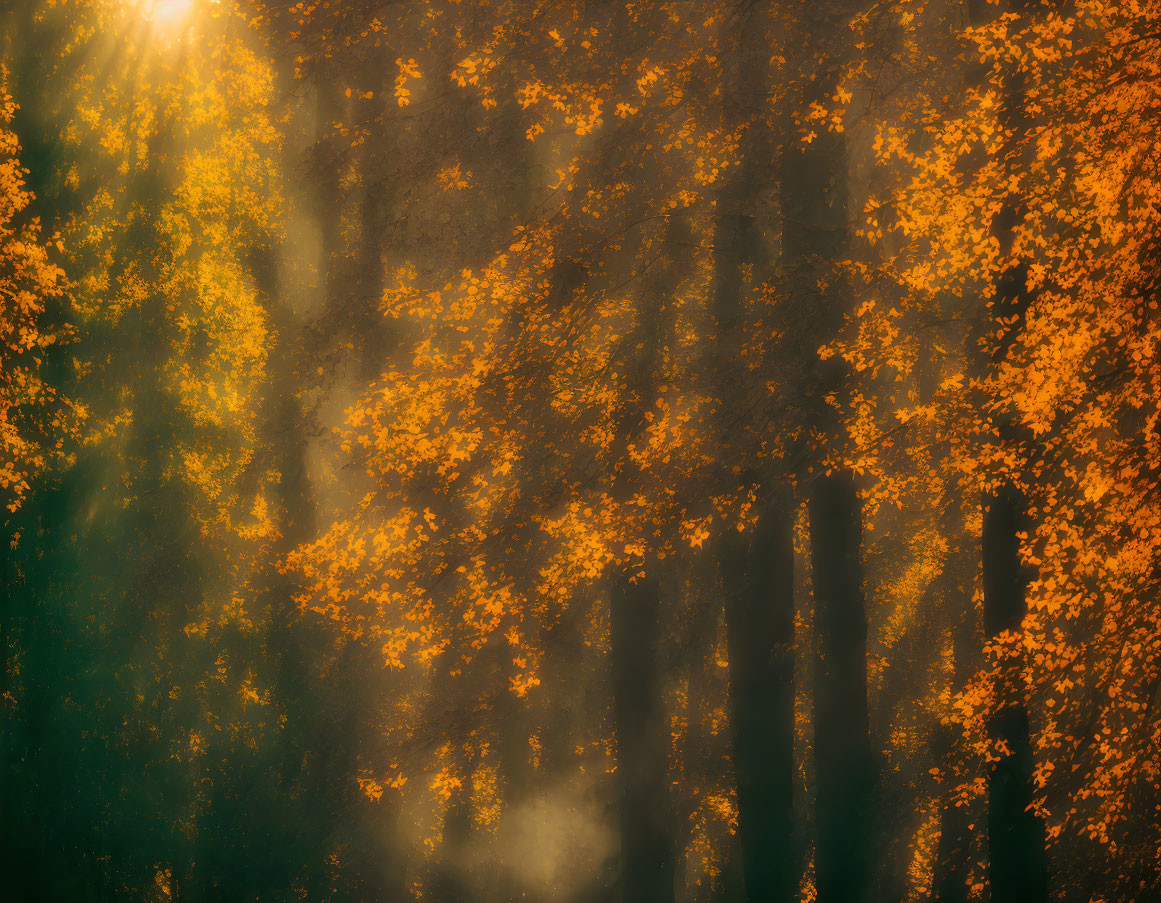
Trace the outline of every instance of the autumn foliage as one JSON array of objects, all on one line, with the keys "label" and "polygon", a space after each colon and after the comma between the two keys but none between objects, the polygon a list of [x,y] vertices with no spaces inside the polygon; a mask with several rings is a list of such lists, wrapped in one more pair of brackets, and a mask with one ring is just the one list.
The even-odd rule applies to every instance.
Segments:
[{"label": "autumn foliage", "polygon": [[4,355],[0,373],[3,384],[0,403],[0,488],[9,511],[16,509],[33,481],[59,452],[69,431],[70,417],[60,412],[55,387],[42,378],[41,368],[47,348],[60,340],[47,319],[49,310],[60,295],[63,274],[43,239],[40,221],[28,215],[32,197],[27,190],[18,137],[10,130],[16,104],[7,91],[7,71],[0,71],[0,253],[0,293],[4,296],[0,335]]},{"label": "autumn foliage", "polygon": [[793,901],[1148,901],[1161,881],[1161,611],[1156,604],[1161,543],[1161,246],[1161,9],[1139,0],[953,0],[624,3],[266,0],[47,0],[7,11],[0,113],[0,463],[7,590],[0,628],[0,851],[16,899],[461,900]]}]

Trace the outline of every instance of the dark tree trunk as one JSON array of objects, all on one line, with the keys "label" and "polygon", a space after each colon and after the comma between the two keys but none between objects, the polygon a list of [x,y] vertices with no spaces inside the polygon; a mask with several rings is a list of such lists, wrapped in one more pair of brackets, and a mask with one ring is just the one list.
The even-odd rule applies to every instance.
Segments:
[{"label": "dark tree trunk", "polygon": [[539,716],[541,744],[540,770],[548,781],[556,780],[570,773],[574,763],[580,717],[583,707],[585,691],[592,684],[583,656],[584,642],[581,623],[588,615],[593,603],[588,598],[576,602],[578,614],[567,613],[542,631],[542,643],[548,651],[543,663],[545,692],[540,697]]},{"label": "dark tree trunk", "polygon": [[862,511],[855,486],[850,474],[841,473],[819,478],[813,485],[809,505],[815,614],[814,638],[816,805],[815,871],[818,903],[859,903],[872,900],[872,810],[874,775],[870,742],[866,679],[867,628],[861,558]]},{"label": "dark tree trunk", "polygon": [[618,762],[617,773],[620,807],[622,892],[625,903],[674,903],[674,857],[668,789],[668,733],[656,666],[661,598],[656,579],[619,577],[611,587],[611,661]]},{"label": "dark tree trunk", "polygon": [[[1049,900],[1044,828],[1039,818],[1031,812],[1033,759],[1027,710],[1020,700],[1020,678],[1018,665],[1002,665],[997,690],[997,706],[988,725],[993,738],[1004,743],[1010,753],[993,766],[988,781],[988,834],[990,853],[988,874],[993,903],[1038,903]],[[1025,594],[1026,580],[1020,558],[1018,533],[1024,525],[1024,502],[1019,491],[1007,484],[990,498],[984,515],[982,542],[985,630],[991,638],[1006,631],[1019,631],[1027,610]]]},{"label": "dark tree trunk", "polygon": [[341,251],[341,200],[340,179],[343,160],[333,126],[344,119],[345,107],[339,86],[327,75],[320,75],[316,80],[315,143],[310,153],[309,172],[316,187],[312,198],[320,231],[321,249],[321,269],[328,279],[328,292],[334,292],[334,286],[330,285],[336,271],[336,257]]},{"label": "dark tree trunk", "polygon": [[[1006,745],[1009,754],[994,765],[988,779],[989,884],[993,903],[1039,903],[1048,899],[1048,875],[1043,824],[1028,808],[1032,801],[1033,760],[1027,711],[1022,702],[1023,681],[1017,661],[1001,662],[995,692],[995,707],[988,725],[990,736]],[[982,536],[982,555],[985,633],[991,638],[1006,631],[1019,632],[1026,612],[1026,577],[1021,564],[1018,533],[1025,527],[1025,500],[1015,487],[1006,483],[985,502]],[[998,277],[989,326],[1004,318],[1010,322],[990,351],[991,364],[1002,364],[1019,334],[1027,310],[1033,299],[1027,288],[1027,262],[1017,261]],[[1029,147],[1020,143],[1034,123],[1026,103],[1026,74],[1016,68],[1004,76],[998,118],[1007,136],[1002,156],[1012,170],[1031,164]],[[1008,193],[991,226],[1002,254],[1010,253],[1025,211],[1022,197]],[[1008,0],[1007,8],[1022,15],[1046,11],[1052,0]],[[1012,441],[1017,432],[1016,420],[1005,410],[994,418],[1001,440]],[[973,1],[969,11],[977,24],[988,20],[1000,12]]]},{"label": "dark tree trunk", "polygon": [[[649,576],[637,575],[634,565],[613,576],[609,586],[612,691],[618,756],[617,771],[621,829],[621,888],[625,903],[674,903],[676,833],[669,780],[670,735],[657,663],[662,633],[662,610],[659,572],[664,573],[667,566],[652,558],[645,565]],[[643,273],[640,315],[626,347],[626,395],[617,415],[614,432],[621,439],[613,455],[625,464],[611,476],[613,495],[624,502],[638,485],[639,472],[628,448],[643,432],[658,391],[657,371],[673,325],[673,299],[689,267],[688,222],[684,216],[668,217],[652,270]]]},{"label": "dark tree trunk", "polygon": [[460,746],[452,754],[455,770],[463,783],[454,790],[443,818],[441,842],[437,858],[432,867],[429,894],[434,903],[468,903],[479,896],[474,888],[469,863],[468,849],[471,843],[474,829],[471,795],[472,774],[475,768],[472,755]]},{"label": "dark tree trunk", "polygon": [[[982,821],[982,813],[971,800],[957,800],[954,784],[950,779],[940,809],[940,836],[934,866],[931,895],[932,903],[968,903],[968,883],[973,861],[973,828]],[[959,601],[958,614],[951,625],[952,651],[954,662],[954,690],[963,688],[978,667],[981,649],[978,619],[970,602],[970,593],[959,583],[948,562],[940,578],[949,593],[955,593]],[[938,728],[934,744],[934,760],[950,766],[959,734],[956,727],[950,725]]]},{"label": "dark tree trunk", "polygon": [[788,492],[778,503],[767,506],[752,536],[735,533],[722,541],[721,576],[724,590],[730,675],[730,710],[738,797],[740,845],[747,903],[771,903],[796,899],[798,869],[794,852],[793,786],[794,782],[794,568],[793,523]]},{"label": "dark tree trunk", "polygon": [[[814,446],[800,453],[815,469],[808,479],[814,613],[814,645],[815,875],[818,903],[863,903],[876,897],[874,850],[890,844],[876,842],[876,830],[885,824],[875,816],[875,761],[871,745],[866,676],[867,620],[862,571],[862,511],[852,473],[844,470],[820,477],[822,449]],[[849,257],[847,148],[844,135],[826,129],[805,145],[788,116],[782,138],[780,201],[783,218],[782,256],[793,301],[790,334],[798,334],[798,345],[788,352],[802,367],[796,401],[801,405],[803,426],[841,447],[846,428],[830,400],[844,396],[851,373],[838,356],[819,362],[816,349],[836,335],[851,304],[850,292],[834,265]],[[844,25],[825,5],[809,16],[807,38],[817,42],[839,41]],[[823,69],[795,100],[800,106],[833,93],[833,74]]]},{"label": "dark tree trunk", "polygon": [[931,898],[934,903],[968,903],[968,880],[970,865],[970,849],[971,817],[966,804],[957,805],[953,794],[949,793],[942,803],[940,814],[940,835],[934,872]]},{"label": "dark tree trunk", "polygon": [[[346,325],[364,379],[376,379],[386,366],[391,344],[391,331],[380,309],[385,282],[384,247],[392,199],[388,190],[393,174],[388,171],[387,159],[392,149],[380,137],[380,143],[366,141],[356,159],[361,183],[358,213],[360,228],[359,244],[354,253],[354,300]],[[371,97],[361,96],[354,105],[356,122],[367,133],[385,135],[377,123],[384,112],[384,95],[386,80],[382,73],[366,72],[365,77],[371,86]]]},{"label": "dark tree trunk", "polygon": [[715,241],[714,312],[716,330],[715,365],[719,396],[719,443],[723,484],[736,490],[758,485],[765,497],[755,530],[743,534],[729,528],[714,542],[726,619],[732,752],[737,789],[742,881],[746,903],[788,903],[796,898],[799,871],[794,842],[794,554],[793,545],[794,497],[782,473],[757,472],[746,465],[752,452],[746,430],[749,403],[743,389],[750,381],[741,352],[745,330],[746,272],[760,280],[772,257],[764,232],[762,197],[772,185],[772,143],[762,106],[771,75],[767,42],[772,28],[772,3],[755,3],[737,18],[739,50],[725,104],[726,115],[748,125],[741,150],[742,159],[721,194]]}]

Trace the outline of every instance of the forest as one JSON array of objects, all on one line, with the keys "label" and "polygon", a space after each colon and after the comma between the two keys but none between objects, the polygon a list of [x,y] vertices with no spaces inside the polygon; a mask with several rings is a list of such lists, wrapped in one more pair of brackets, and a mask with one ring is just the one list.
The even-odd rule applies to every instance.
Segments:
[{"label": "forest", "polygon": [[1161,3],[1135,0],[0,0],[0,900],[37,903],[1159,903],[1161,884]]}]

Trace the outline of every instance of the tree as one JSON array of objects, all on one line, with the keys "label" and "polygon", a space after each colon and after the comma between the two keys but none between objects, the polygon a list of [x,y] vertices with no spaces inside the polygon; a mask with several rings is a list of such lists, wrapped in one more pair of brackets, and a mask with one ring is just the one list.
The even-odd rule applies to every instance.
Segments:
[{"label": "tree", "polygon": [[[0,328],[2,387],[0,391],[0,456],[4,462],[0,472],[4,509],[10,513],[18,508],[34,480],[54,461],[67,435],[71,418],[67,404],[57,399],[54,387],[45,381],[42,370],[46,350],[68,336],[54,334],[50,317],[59,301],[64,274],[52,257],[61,250],[42,241],[42,226],[32,207],[34,198],[25,185],[26,171],[21,167],[19,137],[10,130],[17,105],[7,91],[8,71],[1,69],[0,80],[0,150],[3,154],[0,175],[0,238],[3,256],[0,290],[5,299]],[[6,530],[6,542],[13,538]]]},{"label": "tree", "polygon": [[[1021,7],[966,32],[981,69],[980,88],[968,90],[958,111],[931,128],[931,146],[914,156],[894,137],[889,154],[907,163],[914,176],[900,208],[902,229],[932,244],[915,258],[905,276],[915,288],[950,291],[963,300],[960,317],[978,323],[976,353],[988,362],[974,382],[982,403],[974,408],[950,397],[943,406],[966,440],[965,472],[1001,495],[989,509],[989,549],[1004,551],[1010,572],[994,585],[1013,604],[992,612],[993,624],[1009,627],[990,643],[990,665],[960,699],[962,719],[977,739],[989,712],[1007,707],[1014,675],[1031,717],[1031,751],[1002,758],[999,769],[1032,769],[1034,813],[1046,819],[1055,882],[1082,890],[1122,883],[1105,870],[1111,859],[1098,850],[1122,825],[1139,824],[1126,814],[1133,805],[1151,806],[1149,792],[1137,793],[1133,747],[1101,740],[1115,709],[1149,711],[1148,627],[1115,628],[1150,584],[1137,556],[1115,551],[1122,524],[1151,519],[1136,455],[1152,441],[1138,418],[1153,405],[1135,342],[1149,341],[1151,280],[1138,269],[1152,252],[1149,205],[1137,202],[1148,192],[1149,151],[1133,137],[1152,120],[1140,81],[1152,66],[1151,11],[1094,4],[1081,11]],[[1109,651],[1094,637],[1115,635],[1130,651],[1143,684],[1122,684],[1100,660]],[[1126,130],[1110,127],[1112,108],[1141,110]],[[1115,486],[1139,499],[1120,511]],[[972,294],[998,302],[984,309],[970,303]],[[1095,869],[1086,875],[1075,867],[1081,861]],[[1027,613],[1019,600],[1027,580]]]},{"label": "tree", "polygon": [[58,51],[14,60],[13,81],[28,99],[20,120],[35,144],[40,210],[62,233],[69,305],[61,313],[74,339],[51,373],[55,392],[66,392],[89,414],[82,435],[40,480],[18,516],[23,542],[14,560],[8,621],[19,665],[11,690],[17,710],[5,748],[5,784],[21,788],[4,826],[17,897],[133,893],[164,885],[175,896],[197,897],[219,882],[202,868],[214,859],[199,826],[224,812],[203,781],[263,734],[262,689],[245,661],[229,660],[231,638],[254,627],[242,605],[254,541],[264,535],[265,478],[243,491],[254,445],[253,402],[265,374],[267,324],[248,271],[247,252],[278,214],[279,192],[271,163],[277,136],[263,114],[270,73],[223,21],[204,15],[198,42],[174,47],[119,4],[76,2],[22,18],[19,46]]}]

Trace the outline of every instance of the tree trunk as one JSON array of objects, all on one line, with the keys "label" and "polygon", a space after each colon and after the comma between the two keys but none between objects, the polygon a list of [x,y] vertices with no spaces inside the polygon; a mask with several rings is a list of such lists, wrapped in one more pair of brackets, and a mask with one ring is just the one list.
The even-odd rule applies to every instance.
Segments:
[{"label": "tree trunk", "polygon": [[[875,897],[874,851],[876,834],[874,753],[871,746],[866,676],[867,621],[861,561],[862,511],[852,473],[844,470],[825,475],[826,446],[842,448],[846,428],[831,399],[843,396],[850,376],[849,366],[838,356],[820,362],[816,349],[834,338],[851,306],[850,293],[836,264],[850,257],[848,209],[849,186],[845,135],[823,127],[807,144],[796,126],[792,107],[783,124],[781,164],[782,261],[791,294],[789,332],[799,334],[798,345],[786,353],[802,367],[796,394],[804,434],[825,437],[798,453],[812,468],[808,481],[814,608],[814,643],[815,875],[818,903],[862,903]],[[803,39],[826,48],[817,72],[792,100],[799,111],[835,92],[835,62],[824,55],[841,52],[846,26],[837,8],[821,5],[807,15]]]},{"label": "tree trunk", "polygon": [[931,900],[935,903],[968,903],[968,878],[970,866],[970,844],[971,825],[969,811],[966,805],[957,805],[954,793],[949,793],[942,802],[940,814],[940,833],[934,870]]},{"label": "tree trunk", "polygon": [[[934,868],[931,897],[933,903],[968,903],[968,882],[973,860],[972,828],[982,820],[982,812],[978,812],[971,801],[963,800],[959,806],[954,786],[948,785],[941,804],[940,817],[940,835]],[[970,603],[970,594],[955,586],[954,578],[948,579],[947,564],[942,578],[949,585],[949,592],[958,592],[964,604],[959,616],[951,626],[954,667],[954,689],[958,690],[966,684],[978,666],[980,645],[974,607]],[[937,729],[935,760],[949,765],[959,732],[951,725]]]},{"label": "tree trunk", "polygon": [[[1033,758],[1027,711],[1021,701],[1019,664],[1001,664],[996,708],[989,721],[990,736],[1006,745],[1009,754],[993,765],[988,782],[988,834],[990,853],[988,874],[993,903],[1040,903],[1049,899],[1044,829],[1040,819],[1031,811]],[[1015,488],[1006,484],[990,500],[984,515],[982,543],[985,629],[991,638],[1006,631],[1019,631],[1027,609],[1025,595],[1026,584],[1020,558],[1018,533],[1024,519],[1024,500]]]},{"label": "tree trunk", "polygon": [[344,118],[345,108],[339,86],[327,75],[320,75],[316,81],[315,143],[311,150],[309,164],[311,176],[316,185],[312,198],[320,231],[321,249],[321,269],[327,280],[328,300],[335,287],[331,284],[336,272],[336,257],[340,252],[342,243],[341,228],[341,200],[340,181],[342,158],[333,126]]},{"label": "tree trunk", "polygon": [[[992,767],[988,779],[989,884],[993,903],[1038,903],[1049,899],[1044,827],[1031,811],[1033,762],[1028,715],[1022,701],[1023,681],[1017,661],[1007,660],[999,665],[994,708],[988,726],[990,736],[1004,745],[1009,753]],[[1025,526],[1025,499],[1016,487],[1006,482],[985,503],[982,540],[985,633],[992,638],[1006,631],[1020,632],[1026,609],[1026,578],[1021,563],[1018,534]],[[992,321],[1005,317],[1011,322],[992,351],[991,363],[1001,364],[1016,339],[1033,296],[1027,290],[1027,263],[1018,260],[999,276],[992,301]],[[1017,69],[1005,75],[998,118],[1009,137],[1003,152],[1011,167],[1029,165],[1028,150],[1012,147],[1033,123],[1027,106],[1025,74]],[[1009,254],[1024,215],[1021,197],[1009,193],[993,222],[993,233],[1003,254]],[[1005,410],[996,417],[1000,439],[1014,441],[1017,429],[1015,419]],[[1048,4],[1038,0],[1009,0],[1008,8],[1023,14],[1043,10]],[[975,5],[972,11],[977,21],[994,14]]]},{"label": "tree trunk", "polygon": [[793,785],[794,781],[794,568],[793,525],[789,492],[766,506],[752,537],[735,533],[722,541],[721,576],[725,594],[734,767],[737,781],[741,854],[747,903],[771,903],[796,899],[798,870],[794,853]]},{"label": "tree trunk", "polygon": [[819,478],[813,486],[809,505],[815,614],[814,638],[816,801],[815,871],[818,903],[859,903],[872,900],[872,842],[873,762],[870,742],[866,679],[867,624],[863,586],[861,554],[862,512],[852,476],[841,473]]},{"label": "tree trunk", "polygon": [[[356,123],[366,134],[379,134],[379,142],[365,141],[356,157],[361,185],[358,202],[360,237],[354,256],[355,275],[353,290],[355,299],[346,324],[363,379],[376,379],[386,366],[391,344],[391,331],[380,309],[385,281],[384,248],[391,203],[388,187],[395,175],[388,170],[387,161],[392,148],[383,146],[386,133],[378,124],[385,110],[384,93],[387,89],[387,79],[382,73],[368,72],[364,74],[370,87],[371,97],[361,96],[354,105]],[[389,59],[392,54],[386,50],[384,56]]]},{"label": "tree trunk", "polygon": [[745,429],[748,400],[737,391],[749,381],[741,354],[744,332],[746,272],[760,276],[771,259],[760,220],[762,195],[772,183],[770,135],[763,106],[770,79],[768,40],[772,28],[770,3],[753,4],[737,21],[739,50],[725,103],[726,116],[745,126],[740,162],[721,194],[716,228],[714,269],[715,365],[719,397],[719,444],[723,485],[736,491],[759,485],[765,498],[755,530],[741,534],[727,524],[715,547],[726,620],[731,738],[737,793],[742,882],[747,903],[788,903],[796,898],[798,871],[794,842],[794,607],[793,494],[782,475],[733,466],[753,455]]},{"label": "tree trunk", "polygon": [[620,807],[622,869],[622,892],[625,903],[674,903],[674,858],[668,788],[667,728],[656,666],[656,651],[659,631],[660,591],[655,578],[618,577],[611,588],[611,663],[618,761],[617,772]]}]

